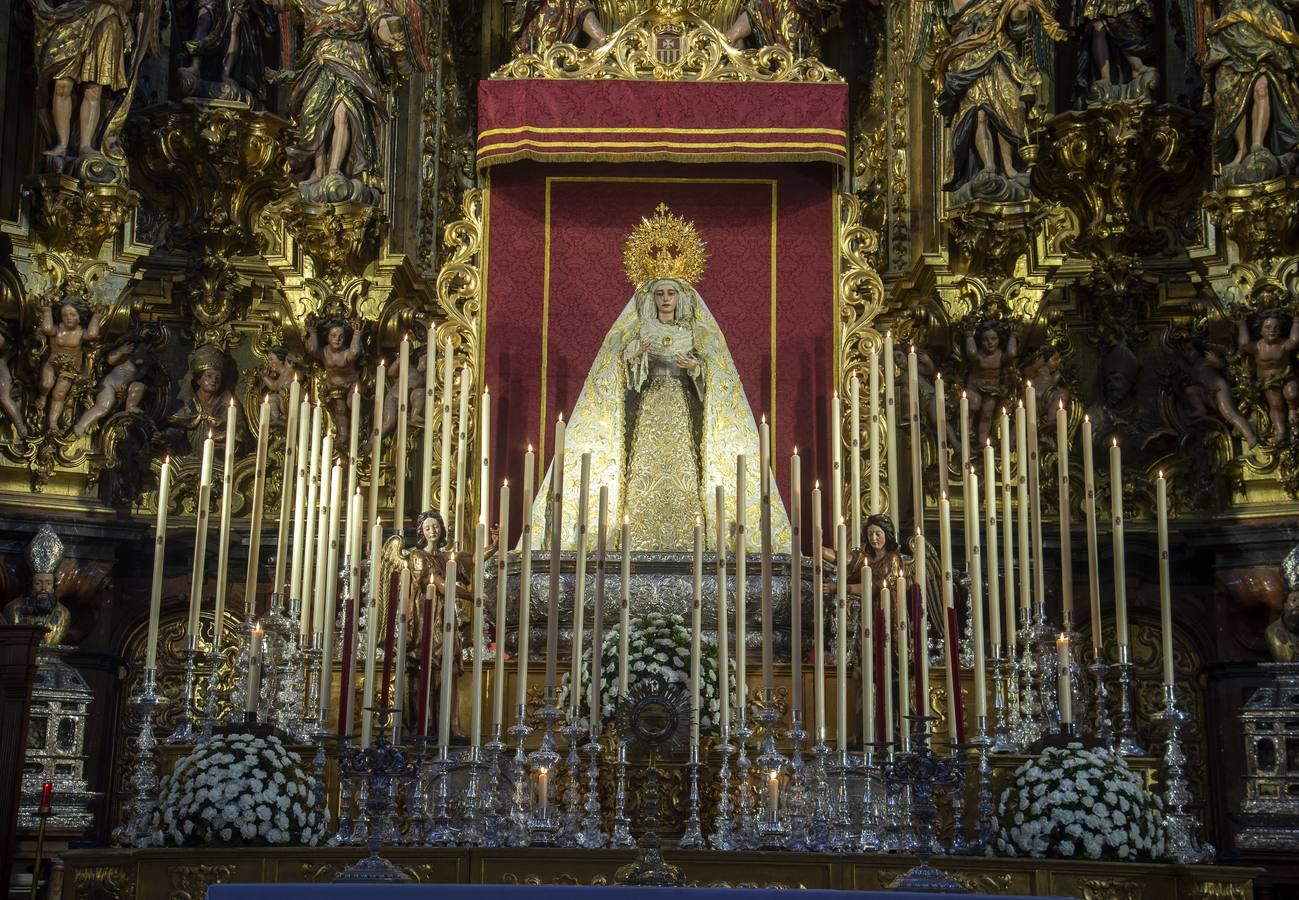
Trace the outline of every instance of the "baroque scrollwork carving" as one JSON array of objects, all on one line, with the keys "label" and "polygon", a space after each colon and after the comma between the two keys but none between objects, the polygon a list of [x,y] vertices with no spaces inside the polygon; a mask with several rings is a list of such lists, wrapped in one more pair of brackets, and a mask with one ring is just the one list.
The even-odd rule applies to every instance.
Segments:
[{"label": "baroque scrollwork carving", "polygon": [[535,51],[520,54],[493,74],[492,78],[588,80],[621,79],[663,81],[740,82],[842,82],[837,72],[813,58],[803,56],[778,42],[757,49],[741,50],[733,46],[719,29],[675,0],[654,0],[647,11],[632,18],[596,49],[583,49],[561,41]]},{"label": "baroque scrollwork carving", "polygon": [[75,896],[80,900],[131,900],[135,895],[135,880],[127,869],[119,866],[95,866],[77,869],[74,876]]}]

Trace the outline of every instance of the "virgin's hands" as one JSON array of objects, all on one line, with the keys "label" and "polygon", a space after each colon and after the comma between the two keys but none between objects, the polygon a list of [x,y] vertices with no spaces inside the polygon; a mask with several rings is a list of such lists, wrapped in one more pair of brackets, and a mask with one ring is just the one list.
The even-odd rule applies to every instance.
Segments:
[{"label": "virgin's hands", "polygon": [[635,352],[635,356],[642,356],[647,352],[651,344],[650,338],[646,337],[641,337],[637,342]]},{"label": "virgin's hands", "polygon": [[692,353],[683,353],[676,356],[675,361],[679,367],[692,372],[699,366],[699,359]]}]

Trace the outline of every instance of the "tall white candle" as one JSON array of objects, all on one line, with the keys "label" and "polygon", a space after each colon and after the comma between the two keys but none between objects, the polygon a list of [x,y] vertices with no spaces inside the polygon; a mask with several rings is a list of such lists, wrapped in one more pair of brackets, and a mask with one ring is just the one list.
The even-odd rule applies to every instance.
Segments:
[{"label": "tall white candle", "polygon": [[587,565],[587,544],[589,489],[590,485],[591,457],[590,452],[583,452],[580,461],[580,482],[578,502],[576,533],[577,555],[574,600],[574,612],[570,670],[570,720],[575,723],[580,713],[583,680],[581,663],[584,638],[584,625]]},{"label": "tall white candle", "polygon": [[896,406],[895,368],[893,339],[890,332],[886,332],[884,347],[884,357],[882,361],[885,380],[885,422],[888,508],[897,526],[901,526],[901,516],[899,494],[900,463],[897,447],[897,432],[898,412]]},{"label": "tall white candle", "polygon": [[165,551],[170,485],[170,458],[166,455],[161,466],[158,497],[158,505],[155,529],[154,553],[148,628],[146,647],[146,670],[157,670],[157,651],[165,558]]},{"label": "tall white candle", "polygon": [[1120,648],[1127,648],[1129,644],[1126,587],[1126,572],[1121,451],[1115,438],[1109,448],[1112,537],[1116,631]]},{"label": "tall white candle", "polygon": [[[977,473],[972,466],[967,473],[967,539],[970,549],[971,596],[970,600],[972,637],[974,648],[974,685],[976,721],[986,718],[986,676],[982,552],[979,501],[979,481]],[[992,580],[995,584],[995,575]]]},{"label": "tall white candle", "polygon": [[454,377],[454,356],[450,340],[444,344],[442,357],[443,375],[441,395],[441,447],[438,508],[444,518],[450,516],[450,493],[452,466],[452,393]]},{"label": "tall white candle", "polygon": [[1164,685],[1171,688],[1175,681],[1172,635],[1171,588],[1169,550],[1167,482],[1161,469],[1156,480],[1157,492],[1157,530],[1160,591],[1162,669],[1163,681]]},{"label": "tall white candle", "polygon": [[394,454],[396,463],[394,517],[397,529],[402,532],[405,528],[405,510],[410,389],[409,384],[410,354],[411,343],[408,334],[403,334],[399,348],[398,405],[395,448]]},{"label": "tall white candle", "polygon": [[1103,625],[1100,602],[1098,532],[1096,512],[1092,425],[1089,416],[1084,416],[1080,438],[1082,447],[1084,478],[1084,507],[1088,564],[1089,605],[1091,618],[1091,633],[1094,655],[1099,660],[1103,645]]},{"label": "tall white candle", "polygon": [[303,553],[305,538],[305,506],[307,494],[307,481],[310,434],[310,421],[316,409],[305,397],[300,408],[297,441],[295,452],[296,471],[293,504],[293,537],[288,600],[301,600]]},{"label": "tall white candle", "polygon": [[1070,663],[1069,634],[1061,633],[1057,639],[1057,665],[1058,677],[1057,692],[1060,714],[1060,721],[1062,726],[1069,726],[1073,724],[1072,700],[1072,675]]},{"label": "tall white candle", "polygon": [[1016,629],[1017,617],[1015,561],[1013,489],[1014,480],[1011,462],[1012,434],[1007,410],[1003,406],[1000,416],[1000,424],[1003,550],[1004,554],[1003,609],[1004,644],[1008,650],[1013,651],[1017,642]]},{"label": "tall white candle", "polygon": [[546,672],[545,687],[548,702],[555,698],[559,631],[558,610],[562,537],[565,440],[565,427],[562,415],[557,419],[554,435],[554,452],[551,469],[549,515],[550,546],[549,563],[549,586],[547,612]]},{"label": "tall white candle", "polygon": [[883,623],[881,640],[883,657],[883,680],[880,686],[880,691],[883,696],[884,710],[884,731],[883,740],[888,743],[892,743],[894,736],[894,695],[892,690],[893,676],[893,602],[892,593],[887,583],[881,588],[880,601]]},{"label": "tall white candle", "polygon": [[597,739],[601,731],[602,709],[602,651],[604,639],[605,597],[605,579],[607,559],[609,487],[601,484],[598,495],[597,521],[595,597],[592,612],[592,670],[589,705],[590,714],[589,731],[593,741]]},{"label": "tall white candle", "polygon": [[1033,599],[1031,549],[1031,531],[1028,486],[1029,458],[1025,410],[1022,400],[1017,407],[1015,417],[1016,441],[1016,496],[1018,519],[1019,593],[1019,609],[1021,618],[1031,614]]},{"label": "tall white candle", "polygon": [[862,592],[859,658],[862,672],[862,692],[863,740],[866,745],[878,741],[876,730],[876,706],[875,658],[874,633],[876,629],[873,578],[873,570],[869,564],[863,564],[862,569]]},{"label": "tall white candle", "polygon": [[280,495],[280,504],[274,574],[271,586],[272,592],[283,592],[286,587],[285,577],[288,572],[289,541],[293,495],[294,478],[296,471],[296,455],[301,385],[295,375],[290,387],[285,436],[285,446],[282,464]]},{"label": "tall white candle", "polygon": [[817,481],[811,493],[813,590],[812,597],[813,620],[812,637],[814,653],[814,717],[815,721],[814,742],[820,744],[824,742],[826,733],[824,614],[824,580],[822,508],[821,490]]},{"label": "tall white candle", "polygon": [[320,696],[320,719],[322,724],[326,722],[332,686],[333,657],[339,558],[339,530],[342,506],[342,463],[334,463],[330,480],[330,499],[327,530],[326,571],[324,603],[323,651],[321,669]]},{"label": "tall white candle", "polygon": [[209,524],[209,513],[214,445],[210,430],[202,449],[201,465],[195,528],[195,543],[187,635],[191,641],[196,642],[199,635],[200,615],[205,574],[205,566]]},{"label": "tall white candle", "polygon": [[[536,463],[534,450],[529,443],[524,460],[522,507],[522,529],[520,549],[520,597],[517,621],[517,669],[516,704],[519,710],[524,710],[526,705],[530,628],[531,577],[532,567],[533,531],[532,503],[535,492],[535,475]],[[507,537],[502,533],[503,540]]]},{"label": "tall white candle", "polygon": [[[384,413],[384,400],[386,389],[387,371],[385,361],[381,359],[376,367],[375,378],[375,390],[370,433],[371,443],[371,459],[370,480],[368,494],[368,508],[375,511],[379,510],[379,494],[381,481],[382,459],[382,428]],[[402,525],[401,521],[394,521],[394,527],[400,532]]]},{"label": "tall white candle", "polygon": [[1025,382],[1025,389],[1029,459],[1028,477],[1029,481],[1029,506],[1031,526],[1034,602],[1042,610],[1045,606],[1045,576],[1042,522],[1040,457],[1039,450],[1039,426],[1036,407],[1036,394],[1031,382]]},{"label": "tall white candle", "polygon": [[849,442],[850,460],[850,546],[856,546],[861,539],[862,518],[861,471],[861,421],[860,398],[860,378],[855,372],[850,379],[850,438]]},{"label": "tall white candle", "polygon": [[[347,487],[347,496],[351,497],[358,490],[359,478],[360,432],[362,417],[362,406],[359,382],[353,389],[350,402]],[[357,525],[352,529],[354,533],[364,534],[364,524],[358,521]]]},{"label": "tall white candle", "polygon": [[441,667],[440,677],[439,718],[438,746],[440,751],[446,751],[449,746],[453,696],[452,691],[457,572],[456,553],[449,553],[446,570],[442,627],[442,641],[440,657]]},{"label": "tall white candle", "polygon": [[746,708],[747,686],[746,682],[747,646],[746,638],[747,596],[747,577],[746,482],[747,468],[745,455],[740,453],[737,457],[736,481],[735,544],[735,631],[736,651],[735,655],[736,675],[736,713],[738,721],[743,721],[747,715]]},{"label": "tall white candle", "polygon": [[773,658],[772,603],[771,486],[771,468],[769,427],[764,417],[759,429],[760,439],[760,466],[759,475],[760,497],[760,621],[762,644],[762,674],[764,691],[769,692],[774,690]]},{"label": "tall white candle", "polygon": [[897,698],[898,735],[903,750],[910,749],[910,726],[907,719],[911,712],[912,690],[911,692],[909,655],[912,642],[909,635],[908,595],[905,576],[899,576],[895,581],[897,590],[894,601],[896,605],[894,641],[897,657]]},{"label": "tall white candle", "polygon": [[915,346],[911,345],[907,358],[908,422],[910,430],[910,452],[912,511],[915,528],[923,532],[924,516],[923,483],[922,438],[920,426],[920,408],[919,401],[918,362]]},{"label": "tall white candle", "polygon": [[947,416],[945,396],[945,386],[941,373],[937,373],[934,382],[934,410],[936,458],[938,471],[938,483],[940,490],[945,489],[948,482],[947,433]]},{"label": "tall white candle", "polygon": [[380,567],[378,563],[382,549],[383,533],[381,522],[377,515],[370,532],[369,558],[371,562],[369,593],[367,604],[367,622],[363,694],[361,722],[362,726],[362,747],[369,747],[372,739],[373,718],[370,710],[374,707],[375,667],[377,648],[379,599],[380,595]]},{"label": "tall white candle", "polygon": [[300,634],[308,640],[312,621],[311,596],[315,578],[314,562],[315,550],[315,528],[320,482],[319,457],[322,440],[322,408],[317,402],[312,411],[312,424],[307,463],[308,473],[303,511],[303,535],[302,568],[298,598],[301,602]]},{"label": "tall white candle", "polygon": [[1001,622],[998,533],[997,499],[996,478],[993,451],[990,438],[985,445],[983,458],[984,470],[984,502],[986,509],[986,531],[983,539],[986,547],[988,598],[988,630],[991,646],[998,649],[1003,641]]},{"label": "tall white candle", "polygon": [[837,568],[836,591],[836,745],[840,753],[847,751],[847,724],[848,720],[847,693],[848,678],[847,663],[848,634],[847,629],[847,562],[849,551],[848,546],[847,527],[841,518],[836,527],[836,558],[839,562]]},{"label": "tall white candle", "polygon": [[830,439],[831,465],[831,522],[838,522],[843,516],[843,452],[842,429],[842,405],[837,390],[832,396],[830,413],[831,435]]},{"label": "tall white candle", "polygon": [[[870,492],[869,503],[870,515],[877,515],[880,511],[880,471],[881,463],[879,439],[880,425],[880,397],[878,348],[872,348],[869,357],[869,379],[868,394],[869,412],[868,416],[869,426],[869,449],[870,455],[869,478]],[[886,364],[891,365],[891,360]]]},{"label": "tall white candle", "polygon": [[455,522],[453,530],[454,539],[457,549],[461,544],[464,532],[464,520],[467,507],[466,486],[467,444],[469,419],[470,371],[467,364],[462,367],[459,395],[459,407],[457,423],[456,475],[454,509]]},{"label": "tall white candle", "polygon": [[420,478],[421,488],[420,511],[428,510],[433,498],[432,483],[433,478],[432,455],[436,407],[437,359],[436,324],[434,320],[430,320],[427,326],[423,419],[421,470]]},{"label": "tall white candle", "polygon": [[[493,738],[505,729],[503,704],[505,688],[505,635],[508,588],[507,555],[506,548],[509,534],[510,512],[510,491],[507,479],[500,488],[498,502],[499,511],[498,528],[499,539],[496,555],[497,591],[494,617],[495,645],[492,692],[493,704]],[[525,506],[531,503],[531,497],[525,494]]]},{"label": "tall white candle", "polygon": [[623,517],[620,534],[620,543],[622,547],[620,562],[619,642],[619,696],[627,696],[629,688],[630,599],[631,571],[630,525],[628,516]]},{"label": "tall white candle", "polygon": [[[400,579],[395,632],[393,693],[389,702],[396,710],[396,714],[392,717],[390,739],[394,745],[400,745],[403,720],[402,712],[406,695],[407,626],[409,621],[409,615],[411,576],[409,565],[406,565]],[[322,687],[322,702],[327,699],[327,691]]]},{"label": "tall white candle", "polygon": [[727,570],[726,560],[727,538],[727,519],[724,487],[719,483],[715,487],[716,566],[716,601],[719,663],[718,672],[719,677],[720,729],[724,735],[729,734],[730,720],[730,665]]},{"label": "tall white candle", "polygon": [[325,599],[328,577],[328,550],[330,538],[328,530],[328,520],[331,503],[329,474],[332,468],[332,453],[333,437],[331,432],[322,439],[320,466],[321,478],[321,488],[318,498],[318,509],[316,521],[316,542],[312,616],[312,631],[323,635],[326,621]]},{"label": "tall white candle", "polygon": [[[951,506],[947,491],[942,491],[940,495],[940,550],[941,586],[944,616],[942,622],[938,624],[940,632],[944,635],[945,660],[944,671],[947,705],[947,727],[950,738],[955,743],[958,733],[955,718],[955,692],[960,688],[960,673],[951,663],[952,656],[950,650],[954,641],[959,641],[959,634],[954,634],[950,627],[951,618],[949,611],[954,609],[954,588],[952,563]],[[969,532],[967,524],[967,544]]]},{"label": "tall white candle", "polygon": [[234,446],[236,442],[236,413],[235,400],[231,398],[227,409],[223,455],[221,510],[218,537],[218,556],[217,579],[214,609],[214,649],[219,650],[222,643],[224,616],[229,569],[229,553],[234,477]]},{"label": "tall white candle", "polygon": [[489,388],[484,387],[480,400],[480,423],[478,441],[479,451],[478,455],[479,485],[479,504],[480,516],[487,518],[490,510],[490,486],[491,482],[490,463],[491,400]]},{"label": "tall white candle", "polygon": [[270,413],[269,396],[265,396],[259,408],[258,433],[254,467],[255,475],[249,531],[249,544],[244,595],[244,603],[248,619],[252,618],[257,606],[256,600],[261,554],[261,543],[264,517],[265,495],[265,484],[267,472],[267,458],[269,445]]},{"label": "tall white candle", "polygon": [[485,651],[483,633],[483,581],[484,551],[487,540],[487,525],[480,517],[475,527],[471,586],[474,597],[471,624],[473,654],[471,676],[471,724],[470,739],[471,747],[481,747],[483,670],[483,659]]},{"label": "tall white candle", "polygon": [[1072,540],[1071,529],[1069,466],[1070,448],[1068,438],[1067,413],[1061,400],[1056,412],[1056,430],[1058,497],[1060,521],[1060,548],[1062,623],[1066,631],[1072,631],[1073,615]]},{"label": "tall white candle", "polygon": [[691,644],[689,681],[690,685],[691,709],[690,746],[697,750],[699,746],[700,732],[700,678],[701,658],[703,549],[703,519],[697,516],[694,529],[693,558],[693,587],[691,609]]},{"label": "tall white candle", "polygon": [[791,709],[801,713],[803,709],[802,608],[802,559],[801,526],[802,519],[801,504],[801,460],[796,447],[791,457],[791,493],[790,520],[791,526],[790,575],[791,685]]}]

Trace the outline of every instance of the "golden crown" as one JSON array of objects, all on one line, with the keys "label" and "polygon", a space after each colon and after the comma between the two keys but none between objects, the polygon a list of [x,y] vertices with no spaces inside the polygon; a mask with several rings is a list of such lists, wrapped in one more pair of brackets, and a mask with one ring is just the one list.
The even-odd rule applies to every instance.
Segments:
[{"label": "golden crown", "polygon": [[656,279],[674,278],[695,286],[702,276],[708,260],[706,246],[693,223],[671,213],[666,204],[661,203],[651,218],[643,218],[628,237],[624,253],[624,266],[629,279],[638,288]]}]

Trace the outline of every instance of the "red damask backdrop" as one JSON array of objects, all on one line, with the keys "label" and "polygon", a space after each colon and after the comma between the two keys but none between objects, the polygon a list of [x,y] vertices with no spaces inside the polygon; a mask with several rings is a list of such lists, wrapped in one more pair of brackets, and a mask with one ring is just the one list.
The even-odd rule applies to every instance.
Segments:
[{"label": "red damask backdrop", "polygon": [[[485,374],[494,397],[492,437],[493,483],[505,477],[520,486],[525,445],[546,445],[541,470],[548,464],[555,415],[570,413],[601,342],[634,290],[623,271],[622,254],[627,234],[661,203],[694,222],[708,246],[711,261],[698,289],[721,325],[756,417],[765,411],[775,419],[778,485],[788,499],[788,455],[797,444],[804,457],[804,479],[827,478],[828,414],[834,332],[834,169],[824,164],[745,164],[676,165],[667,163],[572,165],[525,162],[491,168],[488,197]],[[511,522],[517,534],[522,499],[516,490]]]}]

